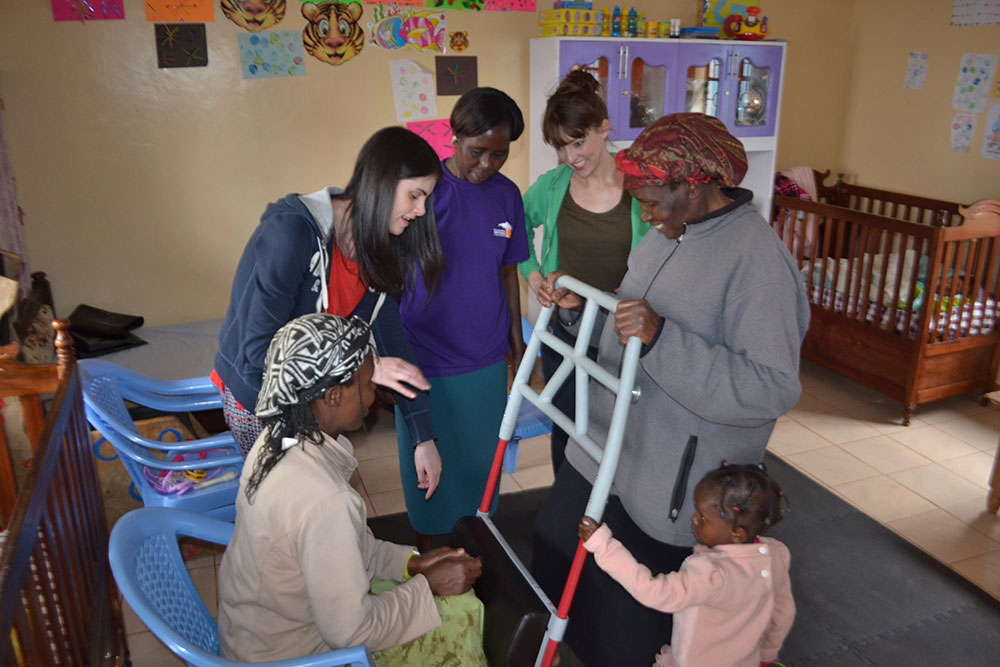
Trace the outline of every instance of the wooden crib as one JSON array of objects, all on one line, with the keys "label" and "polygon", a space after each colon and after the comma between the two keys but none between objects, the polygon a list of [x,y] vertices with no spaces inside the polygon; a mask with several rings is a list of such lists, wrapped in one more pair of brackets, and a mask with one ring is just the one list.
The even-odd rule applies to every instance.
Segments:
[{"label": "wooden crib", "polygon": [[[36,441],[32,440],[33,456],[31,467],[17,496],[0,553],[0,665],[128,665],[129,661],[118,595],[108,565],[108,532],[83,403],[65,320],[57,324],[58,366],[23,366],[12,362],[0,364],[0,396],[32,396],[58,389]],[[3,474],[12,477],[9,454],[0,463]],[[39,417],[26,414],[26,422],[34,422]],[[28,423],[29,435],[39,429]]]},{"label": "wooden crib", "polygon": [[987,200],[966,208],[946,202],[839,183],[819,188],[820,203],[775,195],[772,225],[793,255],[804,279],[811,304],[812,320],[802,348],[802,356],[903,402],[903,423],[908,425],[916,405],[971,391],[992,389],[997,370],[1000,334],[997,329],[998,282],[1000,278],[1000,202]]}]

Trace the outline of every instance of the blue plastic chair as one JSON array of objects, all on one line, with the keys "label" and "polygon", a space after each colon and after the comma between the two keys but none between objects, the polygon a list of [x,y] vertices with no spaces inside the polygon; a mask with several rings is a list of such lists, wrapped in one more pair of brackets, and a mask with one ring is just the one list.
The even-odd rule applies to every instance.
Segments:
[{"label": "blue plastic chair", "polygon": [[[230,521],[235,521],[235,501],[244,460],[229,432],[191,441],[171,442],[152,440],[140,436],[126,406],[127,401],[168,413],[179,413],[221,408],[221,394],[207,377],[170,381],[156,380],[109,362],[91,359],[78,362],[82,391],[87,417],[91,425],[112,444],[128,473],[145,506],[176,507]],[[217,477],[226,476],[232,478],[214,483],[209,479],[203,489],[193,488],[182,494],[161,493],[152,486],[144,473],[144,468],[155,474],[165,471],[204,470],[208,475],[218,471]],[[180,455],[185,460],[173,461]]]},{"label": "blue plastic chair", "polygon": [[[519,446],[519,440],[534,437],[551,433],[552,427],[552,420],[533,404],[529,401],[522,401],[515,430],[505,450],[503,465],[503,471],[509,474],[516,471]],[[522,334],[526,345],[530,340],[533,329],[532,325],[522,316]],[[539,350],[538,358],[541,356],[541,350]]]},{"label": "blue plastic chair", "polygon": [[[110,567],[119,589],[140,620],[176,655],[194,667],[223,667],[241,664],[220,657],[217,625],[202,601],[185,566],[177,541],[181,535],[221,545],[228,544],[233,534],[234,524],[182,510],[158,507],[133,510],[118,520],[111,532],[109,546]],[[356,667],[373,667],[370,655],[365,646],[360,646],[299,658],[257,664],[273,667],[329,667],[337,665]]]}]

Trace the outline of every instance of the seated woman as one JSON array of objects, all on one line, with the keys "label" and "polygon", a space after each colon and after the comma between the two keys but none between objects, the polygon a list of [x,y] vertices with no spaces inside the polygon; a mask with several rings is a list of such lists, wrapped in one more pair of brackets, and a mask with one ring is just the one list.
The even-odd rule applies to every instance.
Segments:
[{"label": "seated woman", "polygon": [[[364,500],[348,483],[357,466],[351,443],[341,433],[358,428],[374,399],[373,363],[370,328],[359,318],[346,319],[323,312],[300,317],[279,328],[267,351],[263,381],[255,411],[265,426],[250,452],[241,477],[235,530],[219,569],[219,633],[222,656],[245,662],[278,660],[363,644],[376,653],[377,664],[442,664],[444,653],[457,656],[458,664],[485,665],[481,647],[482,605],[469,590],[481,571],[481,562],[460,550],[444,548],[420,555],[411,548],[376,539],[367,526]],[[395,587],[372,579],[404,581]]]}]

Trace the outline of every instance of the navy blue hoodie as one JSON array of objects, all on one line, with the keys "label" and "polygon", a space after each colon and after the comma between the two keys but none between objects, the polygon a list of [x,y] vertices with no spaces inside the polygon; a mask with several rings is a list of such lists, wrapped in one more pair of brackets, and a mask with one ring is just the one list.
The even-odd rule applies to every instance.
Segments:
[{"label": "navy blue hoodie", "polygon": [[[236,270],[226,319],[220,331],[215,370],[239,403],[249,410],[254,410],[260,389],[266,352],[271,339],[280,327],[300,315],[324,311],[330,254],[333,246],[331,195],[341,191],[331,188],[310,195],[291,194],[267,206],[259,224],[248,241]],[[371,328],[380,355],[404,358],[416,365],[416,359],[401,327],[397,300],[386,295]],[[425,392],[417,392],[416,398],[408,399],[397,393],[396,399],[411,434],[413,445],[435,437]],[[352,314],[370,322],[381,294],[369,290]]]}]

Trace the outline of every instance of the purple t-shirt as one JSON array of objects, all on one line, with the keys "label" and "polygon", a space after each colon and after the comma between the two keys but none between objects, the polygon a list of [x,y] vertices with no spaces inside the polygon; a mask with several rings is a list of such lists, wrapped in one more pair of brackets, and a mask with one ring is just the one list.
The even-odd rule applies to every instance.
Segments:
[{"label": "purple t-shirt", "polygon": [[414,286],[403,295],[400,312],[404,330],[412,345],[421,370],[428,377],[450,376],[482,369],[505,359],[509,349],[508,336],[510,321],[505,292],[499,276],[500,267],[528,259],[528,247],[522,199],[517,186],[500,173],[478,186],[457,178],[443,165],[444,176],[433,192],[434,211],[446,267],[437,291],[425,308],[426,291],[422,276],[417,275]]}]

